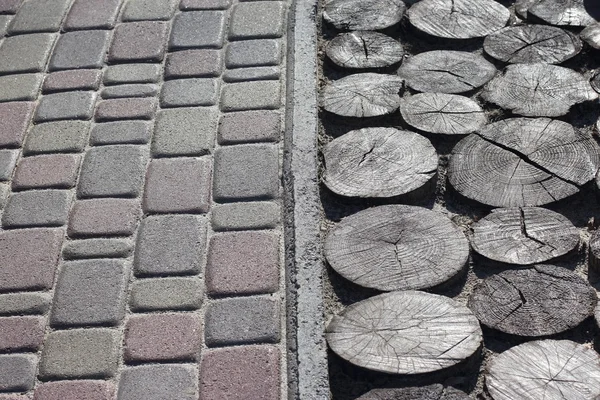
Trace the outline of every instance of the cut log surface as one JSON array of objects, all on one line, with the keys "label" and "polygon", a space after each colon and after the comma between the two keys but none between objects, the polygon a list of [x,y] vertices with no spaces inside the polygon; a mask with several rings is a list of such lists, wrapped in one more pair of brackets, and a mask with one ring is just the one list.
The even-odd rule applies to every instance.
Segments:
[{"label": "cut log surface", "polygon": [[595,23],[590,25],[581,31],[580,36],[582,40],[592,47],[596,49],[600,49],[600,23]]},{"label": "cut log surface", "polygon": [[483,127],[487,122],[487,118],[484,111],[475,101],[463,96],[439,93],[421,93],[402,99],[400,106],[400,110],[403,118],[410,125],[422,131],[439,134],[456,135],[469,134]]},{"label": "cut log surface", "polygon": [[510,65],[505,69],[504,73],[497,76],[486,85],[482,94],[484,99],[516,114],[526,116],[543,116],[554,117],[566,115],[574,104],[597,99],[599,94],[594,91],[587,80],[580,74],[570,69],[558,66],[539,63],[535,64],[522,64]]},{"label": "cut log surface", "polygon": [[324,109],[332,113],[343,116],[359,118],[386,115],[399,109],[400,97],[399,93],[402,86],[403,80],[396,76],[372,73],[363,73],[348,76],[330,83],[323,89],[321,101]]},{"label": "cut log surface", "polygon": [[486,53],[498,60],[510,63],[543,63],[558,64],[577,55],[582,50],[582,44],[580,39],[572,33],[556,27],[540,25],[519,25],[505,28],[486,37],[484,43],[484,49]]},{"label": "cut log surface", "polygon": [[409,20],[413,26],[420,30],[436,37],[460,39],[483,37],[505,27],[510,17],[510,10],[493,0],[422,0],[411,7],[408,11]]},{"label": "cut log surface", "polygon": [[390,205],[370,208],[343,219],[328,235],[324,247],[326,259],[339,274],[358,285],[383,291],[432,288],[449,280],[465,269],[469,253],[468,241],[462,232],[445,216],[421,207],[402,205]]},{"label": "cut log surface", "polygon": [[435,384],[421,387],[412,387],[388,389],[374,389],[355,400],[358,400],[435,400],[469,400],[469,396],[465,393],[452,387],[445,387],[440,384]]},{"label": "cut log surface", "polygon": [[568,253],[578,245],[580,237],[579,232],[568,219],[560,214],[550,210],[536,207],[516,207],[512,208],[495,209],[490,214],[473,225],[473,237],[472,246],[476,252],[490,259],[510,264],[527,265],[541,263]]},{"label": "cut log surface", "polygon": [[400,21],[406,9],[405,4],[400,0],[332,0],[326,2],[323,14],[323,18],[340,30],[378,30],[387,28],[396,24]]},{"label": "cut log surface", "polygon": [[593,287],[584,279],[575,273],[564,268],[551,265],[537,265],[530,269],[504,271],[488,278],[475,287],[469,299],[468,306],[482,323],[489,327],[509,334],[528,337],[536,337],[553,335],[575,327],[593,314],[597,303],[597,296]]},{"label": "cut log surface", "polygon": [[465,197],[496,207],[509,207],[538,206],[559,200],[579,192],[581,186],[593,179],[600,163],[600,156],[597,144],[590,137],[578,132],[569,124],[561,121],[544,118],[511,118],[488,125],[479,132],[470,135],[460,141],[452,151],[448,169],[449,181],[454,188]]},{"label": "cut log surface", "polygon": [[395,374],[416,374],[432,372],[453,366],[473,355],[480,348],[482,341],[482,333],[478,321],[468,308],[447,297],[416,291],[398,291],[375,296],[349,306],[339,315],[333,317],[326,330],[327,341],[332,350],[344,359],[355,365],[376,371]]},{"label": "cut log surface", "polygon": [[479,55],[466,52],[439,50],[421,53],[405,60],[397,73],[405,79],[408,86],[417,91],[424,92],[461,93],[473,90],[482,86],[492,79],[497,71],[495,66]]},{"label": "cut log surface", "polygon": [[333,140],[324,149],[325,167],[324,183],[331,190],[340,195],[350,197],[369,197],[384,198],[398,196],[409,193],[422,187],[437,175],[438,157],[435,149],[427,138],[410,131],[402,131],[392,128],[366,128],[349,132]]},{"label": "cut log surface", "polygon": [[591,79],[591,83],[590,81],[592,87],[596,92],[600,93],[600,73],[598,73]]},{"label": "cut log surface", "polygon": [[340,34],[330,41],[326,49],[327,56],[337,65],[345,68],[358,69],[377,68],[386,67],[401,62],[404,52],[402,45],[396,40],[382,33],[366,31],[356,31],[354,32],[344,33]]},{"label": "cut log surface", "polygon": [[[592,235],[589,242],[589,267],[597,273],[600,273],[600,230],[596,230]],[[598,177],[597,182],[598,184]]]},{"label": "cut log surface", "polygon": [[567,340],[544,340],[525,343],[505,351],[491,361],[486,377],[486,386],[494,400],[567,400],[596,400],[600,394],[600,358],[597,352],[586,346]]},{"label": "cut log surface", "polygon": [[530,7],[534,4],[540,0],[517,0],[515,3],[515,10],[518,15],[519,16],[523,19],[527,19],[527,12]]},{"label": "cut log surface", "polygon": [[538,18],[551,25],[566,26],[587,26],[595,23],[600,16],[600,3],[596,0],[538,0],[528,8],[528,14],[533,15]]}]

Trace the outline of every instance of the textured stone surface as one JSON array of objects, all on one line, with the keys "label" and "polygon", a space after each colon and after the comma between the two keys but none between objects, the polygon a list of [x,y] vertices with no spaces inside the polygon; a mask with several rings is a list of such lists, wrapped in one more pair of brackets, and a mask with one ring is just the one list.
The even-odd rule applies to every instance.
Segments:
[{"label": "textured stone surface", "polygon": [[23,0],[0,0],[0,13],[5,14],[12,14],[16,13],[21,4],[22,4]]},{"label": "textured stone surface", "polygon": [[138,97],[151,97],[155,96],[158,92],[158,86],[151,84],[129,84],[127,85],[109,86],[104,88],[101,93],[102,98],[108,99],[111,98]]},{"label": "textured stone surface", "polygon": [[200,48],[205,47],[220,48],[223,44],[225,24],[225,13],[221,11],[191,11],[177,15],[174,20],[169,45],[172,48]]},{"label": "textured stone surface", "polygon": [[68,32],[60,35],[51,57],[49,66],[50,70],[80,69],[85,68],[101,68],[104,63],[104,59],[109,39],[109,31],[95,30],[83,31]]},{"label": "textured stone surface", "polygon": [[33,355],[0,355],[0,391],[7,391],[24,392],[33,388],[35,381],[35,376],[37,361],[37,357]]},{"label": "textured stone surface", "polygon": [[0,15],[0,38],[2,38],[7,35],[6,34],[8,29],[8,27],[12,19],[12,16],[8,15]]},{"label": "textured stone surface", "polygon": [[16,75],[12,75],[0,76],[0,86],[2,89],[0,92],[0,101],[36,100],[43,78],[42,74],[18,74]]},{"label": "textured stone surface", "polygon": [[42,153],[63,152],[81,152],[87,144],[89,130],[90,126],[89,122],[81,121],[59,121],[34,125],[27,136],[24,147],[24,151],[25,155]]},{"label": "textured stone surface", "polygon": [[90,140],[91,145],[121,144],[145,144],[149,142],[153,126],[151,122],[141,121],[129,121],[119,121],[96,124],[92,130]]},{"label": "textured stone surface", "polygon": [[64,24],[64,29],[68,30],[89,29],[112,29],[115,25],[115,21],[119,11],[119,6],[122,0],[75,0],[71,8]]},{"label": "textured stone surface", "polygon": [[45,77],[43,88],[43,92],[50,92],[74,90],[97,90],[99,86],[102,73],[102,71],[90,69],[88,70],[83,69],[79,70],[74,70],[53,72]]},{"label": "textured stone surface", "polygon": [[252,111],[229,113],[224,115],[221,119],[218,134],[218,141],[220,145],[235,144],[257,142],[267,142],[278,141],[282,135],[281,120],[281,116],[278,112],[272,111],[260,110],[258,111]]},{"label": "textured stone surface", "polygon": [[34,103],[26,102],[12,102],[10,103],[0,103],[0,147],[20,147],[23,141],[32,113],[33,113]]},{"label": "textured stone surface", "polygon": [[157,20],[169,20],[173,15],[176,9],[177,4],[177,0],[129,0],[124,9],[122,16],[123,21]]},{"label": "textured stone surface", "polygon": [[242,82],[264,80],[278,80],[280,76],[280,69],[276,66],[258,67],[242,68],[227,70],[223,73],[223,80],[226,82]]},{"label": "textured stone surface", "polygon": [[[4,316],[15,315],[39,315],[44,314],[49,310],[51,299],[51,294],[46,293],[21,292],[23,293],[14,293],[0,294],[0,315]],[[49,268],[54,268],[54,265]]]},{"label": "textured stone surface", "polygon": [[254,2],[245,2],[235,5],[232,13],[229,33],[229,37],[234,39],[251,38],[275,38],[283,36],[284,17],[285,13],[284,3],[276,1],[258,1]]},{"label": "textured stone surface", "polygon": [[162,156],[203,155],[209,153],[212,149],[217,128],[218,114],[215,110],[203,108],[182,108],[171,110],[163,110],[158,113],[152,147],[152,154],[155,156]]},{"label": "textured stone surface", "polygon": [[138,200],[120,199],[108,199],[79,200],[75,202],[69,223],[68,232],[71,237],[92,236],[127,236],[133,234],[140,213]]},{"label": "textured stone surface", "polygon": [[19,155],[19,150],[0,150],[0,181],[7,181],[11,179],[16,162]]},{"label": "textured stone surface", "polygon": [[111,239],[98,238],[98,239],[75,240],[67,242],[63,249],[63,258],[68,259],[104,258],[111,258],[128,257],[132,252],[133,248],[133,244],[130,240],[113,238]]},{"label": "textured stone surface", "polygon": [[37,34],[33,34],[14,36],[6,38],[0,46],[0,73],[31,72],[38,72],[43,70],[51,50],[55,38],[54,34],[41,33]]},{"label": "textured stone surface", "polygon": [[40,347],[44,339],[45,323],[45,319],[41,317],[30,317],[16,316],[14,317],[4,317],[0,318],[0,332],[3,332],[0,336],[0,351],[8,351],[12,352],[22,350],[37,351]]},{"label": "textured stone surface", "polygon": [[147,21],[142,22],[134,22],[118,25],[115,30],[111,47],[109,51],[109,61],[136,61],[141,60],[156,61],[160,61],[164,58],[166,36],[168,32],[168,24],[163,22]]},{"label": "textured stone surface", "polygon": [[4,208],[9,195],[10,190],[10,186],[8,184],[4,183],[0,183],[0,209]]},{"label": "textured stone surface", "polygon": [[45,226],[49,227],[66,225],[68,219],[68,215],[72,197],[69,191],[65,190],[35,190],[13,193],[10,197],[5,207],[2,219],[2,223],[4,227],[37,227]]},{"label": "textured stone surface", "polygon": [[99,102],[96,112],[96,120],[100,121],[129,119],[150,119],[154,117],[157,104],[156,100],[152,98],[124,98],[122,99],[116,99],[106,100]]},{"label": "textured stone surface", "polygon": [[42,96],[35,115],[35,121],[40,122],[57,120],[78,119],[87,120],[91,118],[97,93],[90,91],[73,91],[71,92],[65,92],[49,94]]},{"label": "textured stone surface", "polygon": [[279,40],[267,39],[261,40],[250,40],[234,42],[228,45],[226,53],[225,61],[227,68],[233,68],[253,66],[263,66],[278,65],[281,60],[281,46]]},{"label": "textured stone surface", "polygon": [[216,77],[221,73],[222,65],[222,61],[221,52],[217,50],[186,50],[168,54],[165,69],[165,78],[198,77]]},{"label": "textured stone surface", "polygon": [[175,107],[198,106],[210,106],[216,103],[218,95],[218,80],[209,78],[192,78],[190,79],[181,79],[166,81],[163,85],[160,99],[161,107]]},{"label": "textured stone surface", "polygon": [[125,263],[120,260],[103,259],[105,260],[86,260],[65,262],[61,267],[56,287],[50,320],[52,326],[116,325],[124,316],[125,291],[128,277]]},{"label": "textured stone surface", "polygon": [[275,109],[280,107],[281,103],[281,86],[279,81],[252,81],[250,82],[230,83],[223,85],[221,100],[221,109],[224,111],[232,111],[262,109]]},{"label": "textured stone surface", "polygon": [[65,154],[53,154],[30,157],[25,157],[21,159],[15,173],[12,183],[13,189],[50,188],[70,188],[75,186],[81,157],[77,155]]},{"label": "textured stone surface", "polygon": [[10,34],[33,32],[55,32],[59,30],[61,22],[71,3],[71,0],[25,0],[16,15],[11,25],[10,30]]},{"label": "textured stone surface", "polygon": [[134,282],[131,288],[130,308],[135,311],[197,310],[201,307],[203,293],[201,280],[197,278],[183,278],[175,277],[173,278],[155,278],[138,280]]},{"label": "textured stone surface", "polygon": [[198,367],[178,364],[164,364],[162,365],[154,365],[133,367],[124,369],[121,375],[118,392],[118,400],[169,400],[173,399],[182,400],[198,400]]},{"label": "textured stone surface", "polygon": [[243,202],[239,203],[232,203],[213,206],[211,218],[213,230],[218,231],[237,230],[260,229],[268,229],[276,227],[281,221],[281,211],[278,204],[273,202]]},{"label": "textured stone surface", "polygon": [[190,10],[213,9],[227,9],[231,3],[231,0],[181,0],[180,5],[181,10]]},{"label": "textured stone surface", "polygon": [[113,383],[104,381],[90,380],[74,380],[72,381],[59,381],[43,383],[37,387],[34,393],[33,400],[113,400],[116,389]]},{"label": "textured stone surface", "polygon": [[120,65],[112,65],[107,67],[104,77],[104,83],[108,85],[126,83],[155,83],[159,80],[161,72],[160,65],[158,64],[124,64]]}]

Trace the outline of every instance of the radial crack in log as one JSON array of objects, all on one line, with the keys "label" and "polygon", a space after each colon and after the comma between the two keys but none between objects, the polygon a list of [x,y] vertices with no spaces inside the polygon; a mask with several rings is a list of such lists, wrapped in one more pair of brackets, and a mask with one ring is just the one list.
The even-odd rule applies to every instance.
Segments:
[{"label": "radial crack in log", "polygon": [[421,387],[413,387],[386,389],[374,389],[358,398],[356,400],[434,400],[468,400],[469,396],[465,393],[452,387],[445,387],[440,384],[435,384]]},{"label": "radial crack in log", "polygon": [[401,62],[404,54],[403,46],[397,41],[388,36],[378,32],[362,31],[357,31],[353,32],[345,33],[340,34],[330,41],[326,48],[326,55],[337,65],[346,68],[358,69],[377,68],[386,67]]},{"label": "radial crack in log", "polygon": [[587,26],[596,22],[600,17],[600,4],[595,0],[538,0],[528,8],[527,13],[536,17],[551,25],[568,26]]},{"label": "radial crack in log", "polygon": [[401,19],[406,9],[405,4],[400,0],[332,0],[326,2],[323,14],[323,18],[340,30],[377,30],[384,29],[398,23]]}]

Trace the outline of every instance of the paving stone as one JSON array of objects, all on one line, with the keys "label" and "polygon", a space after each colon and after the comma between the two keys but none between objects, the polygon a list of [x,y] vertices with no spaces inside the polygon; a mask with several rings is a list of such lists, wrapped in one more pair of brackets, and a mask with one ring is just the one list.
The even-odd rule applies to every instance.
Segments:
[{"label": "paving stone", "polygon": [[29,189],[36,188],[71,188],[75,186],[81,158],[79,155],[63,154],[52,154],[29,157],[25,157],[21,159],[15,173],[12,183],[13,190]]},{"label": "paving stone", "polygon": [[278,80],[280,76],[280,71],[279,67],[252,67],[250,68],[242,68],[230,70],[226,70],[223,74],[223,80],[226,82],[242,82],[264,80]]},{"label": "paving stone", "polygon": [[168,54],[165,69],[165,77],[169,79],[173,78],[190,77],[216,77],[220,75],[222,68],[221,52],[217,50],[211,50],[206,49],[202,50],[186,50]]},{"label": "paving stone", "polygon": [[90,125],[90,122],[80,121],[59,121],[39,124],[33,126],[28,135],[24,147],[24,152],[26,155],[42,153],[65,152],[82,152],[87,143]]},{"label": "paving stone", "polygon": [[181,108],[170,110],[161,110],[157,116],[155,129],[151,151],[154,156],[172,156],[195,155],[203,155],[209,153],[212,149],[214,145],[214,139],[216,135],[218,119],[218,114],[215,110],[204,108]]},{"label": "paving stone", "polygon": [[122,17],[123,21],[159,20],[167,20],[171,19],[176,9],[177,4],[177,0],[129,0],[123,12]]},{"label": "paving stone", "polygon": [[62,264],[56,286],[50,320],[51,326],[68,326],[66,327],[93,325],[116,325],[122,320],[124,313],[125,292],[128,278],[127,269],[123,261],[110,259],[96,259],[92,260],[70,261]]},{"label": "paving stone", "polygon": [[221,100],[221,109],[224,111],[233,111],[263,109],[278,109],[281,105],[281,86],[279,81],[250,81],[252,82],[230,83],[223,85]]},{"label": "paving stone", "polygon": [[103,67],[105,54],[108,46],[111,31],[97,30],[66,32],[60,36],[54,49],[49,65],[50,70],[80,69],[85,68],[99,68]]},{"label": "paving stone", "polygon": [[7,181],[11,179],[15,165],[19,155],[19,150],[0,150],[0,181]]},{"label": "paving stone", "polygon": [[199,309],[201,305],[203,293],[201,280],[197,278],[155,278],[138,280],[134,282],[131,289],[130,308],[134,311],[141,312],[139,311],[194,310]]},{"label": "paving stone", "polygon": [[169,215],[165,216],[150,216],[143,220],[140,227],[134,261],[135,274],[139,276],[197,274],[201,272],[201,261],[206,247],[206,221],[203,217],[187,215]]},{"label": "paving stone", "polygon": [[167,36],[169,26],[166,22],[145,21],[143,22],[134,22],[121,24],[116,27],[111,47],[109,51],[109,61],[134,61],[143,60],[156,61],[161,62],[164,56],[166,36]]},{"label": "paving stone", "polygon": [[81,69],[79,70],[71,70],[54,72],[46,76],[43,87],[43,92],[52,92],[74,90],[97,90],[99,87],[102,71],[90,69],[90,70]]},{"label": "paving stone", "polygon": [[7,394],[0,394],[0,400],[31,400],[31,397],[27,396],[27,395]]},{"label": "paving stone", "polygon": [[153,127],[151,122],[141,121],[132,121],[126,120],[124,121],[108,122],[95,125],[91,132],[90,143],[93,145],[120,144],[145,144],[149,142]]},{"label": "paving stone", "polygon": [[24,392],[33,388],[35,383],[35,375],[37,363],[37,357],[33,355],[0,355],[0,391],[3,392],[7,391]]},{"label": "paving stone", "polygon": [[65,92],[49,94],[42,96],[35,115],[35,121],[40,122],[58,120],[78,119],[89,120],[92,116],[96,97],[96,93],[92,91],[74,91],[70,92]]},{"label": "paving stone", "polygon": [[218,400],[222,399],[235,400],[251,399],[256,400],[280,400],[280,352],[276,347],[266,345],[262,346],[247,346],[206,351],[200,366],[200,400]]},{"label": "paving stone", "polygon": [[96,120],[100,121],[130,119],[144,119],[148,120],[153,118],[156,110],[157,103],[154,98],[124,98],[120,99],[115,99],[100,101],[96,110]]},{"label": "paving stone", "polygon": [[181,0],[180,5],[180,10],[191,10],[214,9],[226,9],[231,5],[231,0]]},{"label": "paving stone", "polygon": [[71,193],[67,190],[32,190],[28,191],[12,193],[4,210],[2,221],[3,226],[8,228],[46,226],[50,227],[66,225],[68,218],[69,210],[71,202]]},{"label": "paving stone", "polygon": [[151,84],[130,84],[126,85],[110,86],[104,88],[102,91],[101,96],[106,99],[114,98],[135,97],[154,97],[158,92],[158,86]]},{"label": "paving stone", "polygon": [[63,331],[55,331],[49,334],[46,340],[40,361],[39,376],[41,380],[54,379],[95,378],[109,378],[116,375],[119,355],[120,336],[118,331],[110,329],[94,328],[92,329],[78,329]]},{"label": "paving stone", "polygon": [[277,227],[281,222],[281,212],[278,204],[273,202],[243,202],[241,203],[234,203],[218,205],[214,206],[212,210],[212,224],[213,230],[219,231],[258,229],[268,229]]},{"label": "paving stone", "polygon": [[163,85],[160,99],[161,107],[174,107],[197,106],[207,106],[214,105],[217,101],[218,83],[216,79],[206,78],[194,78],[190,79],[181,79],[166,81]]},{"label": "paving stone", "polygon": [[161,74],[161,68],[160,64],[122,64],[120,65],[112,65],[107,67],[104,76],[104,81],[105,85],[121,84],[126,83],[154,83],[158,82]]},{"label": "paving stone", "polygon": [[3,89],[0,92],[0,102],[8,101],[29,100],[36,100],[42,82],[43,76],[42,74],[19,74],[17,75],[12,75],[0,76],[0,87]]},{"label": "paving stone", "polygon": [[0,147],[21,147],[35,104],[30,102],[12,102],[10,103],[0,103]]},{"label": "paving stone", "polygon": [[110,29],[114,28],[116,20],[122,0],[75,0],[70,10],[63,27],[66,30],[93,29]]},{"label": "paving stone", "polygon": [[0,294],[0,315],[4,316],[17,315],[39,315],[44,314],[49,310],[51,299],[51,295],[47,293],[38,293],[24,292],[22,293],[14,293]]},{"label": "paving stone", "polygon": [[105,199],[79,200],[75,202],[69,224],[68,232],[70,237],[95,236],[128,236],[134,233],[140,213],[138,200],[120,199],[113,199],[107,198]]},{"label": "paving stone", "polygon": [[267,39],[260,40],[247,40],[235,42],[229,44],[226,51],[225,61],[227,68],[234,68],[254,66],[270,66],[279,64],[281,60],[281,46],[279,40]]},{"label": "paving stone", "polygon": [[25,0],[15,16],[9,31],[13,34],[35,32],[55,32],[59,31],[61,23],[65,14],[66,14],[71,3],[71,0]]},{"label": "paving stone", "polygon": [[63,249],[63,258],[68,259],[107,258],[126,258],[132,253],[133,247],[133,243],[126,239],[119,239],[115,238],[109,239],[100,238],[96,239],[76,240],[67,242],[67,243]]},{"label": "paving stone", "polygon": [[74,380],[72,381],[58,381],[43,383],[39,385],[35,390],[33,400],[113,400],[116,389],[113,383],[104,381],[86,380]]},{"label": "paving stone", "polygon": [[199,317],[191,314],[172,313],[170,314],[157,314],[138,316],[133,316],[126,322],[124,345],[124,357],[127,362],[195,361],[200,351],[201,341],[201,330]]},{"label": "paving stone", "polygon": [[41,33],[37,34],[33,34],[14,36],[5,38],[0,46],[0,73],[35,72],[39,72],[43,70],[51,50],[55,38],[54,34]]},{"label": "paving stone", "polygon": [[211,163],[209,159],[193,159],[179,158],[177,159],[160,159],[151,161],[148,169],[143,204],[144,211],[151,213],[207,213],[210,205]]},{"label": "paving stone", "polygon": [[247,143],[256,142],[274,142],[279,141],[282,133],[281,122],[281,116],[278,112],[272,111],[258,110],[260,111],[250,111],[229,113],[224,115],[221,119],[218,132],[218,143],[222,145]]},{"label": "paving stone", "polygon": [[30,317],[16,316],[14,317],[4,317],[0,318],[0,331],[2,334],[0,337],[0,351],[7,351],[11,352],[18,351],[37,351],[41,346],[44,340],[45,324],[45,319],[41,317]]},{"label": "paving stone", "polygon": [[222,11],[191,11],[178,14],[174,20],[169,44],[170,48],[199,48],[204,47],[221,48],[223,44],[225,24],[225,13]]},{"label": "paving stone", "polygon": [[77,193],[80,198],[97,197],[136,197],[140,195],[143,183],[147,161],[147,151],[144,146],[130,145],[95,147],[87,151],[82,164]]},{"label": "paving stone", "polygon": [[279,157],[277,145],[259,144],[261,145],[243,145],[223,147],[216,150],[215,155],[213,197],[218,201],[268,199],[277,197],[279,189]]},{"label": "paving stone", "polygon": [[0,13],[3,14],[15,14],[20,6],[23,0],[0,0]]},{"label": "paving stone", "polygon": [[270,293],[276,292],[279,287],[279,272],[280,268],[279,251],[279,236],[273,233],[265,232],[238,232],[214,235],[210,240],[206,272],[206,283],[209,294],[214,295],[232,295]]},{"label": "paving stone", "polygon": [[2,183],[0,183],[0,209],[3,209],[5,206],[10,192],[10,188],[8,184]]},{"label": "paving stone", "polygon": [[275,38],[283,36],[284,17],[285,13],[284,3],[276,1],[258,1],[254,2],[240,3],[234,6],[231,19],[229,34],[229,38],[234,39],[267,38]]},{"label": "paving stone", "polygon": [[12,16],[8,15],[0,15],[0,39],[4,37],[7,33],[8,27],[12,19]]},{"label": "paving stone", "polygon": [[140,366],[124,369],[121,374],[118,392],[118,400],[198,400],[198,370],[195,366],[176,364],[164,364],[162,365],[156,365]]}]

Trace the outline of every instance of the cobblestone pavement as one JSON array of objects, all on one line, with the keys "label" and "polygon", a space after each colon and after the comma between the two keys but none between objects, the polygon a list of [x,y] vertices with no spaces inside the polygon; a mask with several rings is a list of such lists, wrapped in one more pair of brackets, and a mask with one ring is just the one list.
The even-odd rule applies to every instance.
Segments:
[{"label": "cobblestone pavement", "polygon": [[287,1],[189,0],[0,0],[0,205],[2,209],[0,240],[0,400],[218,400],[287,398],[284,263],[281,195],[282,133],[284,129]]}]

